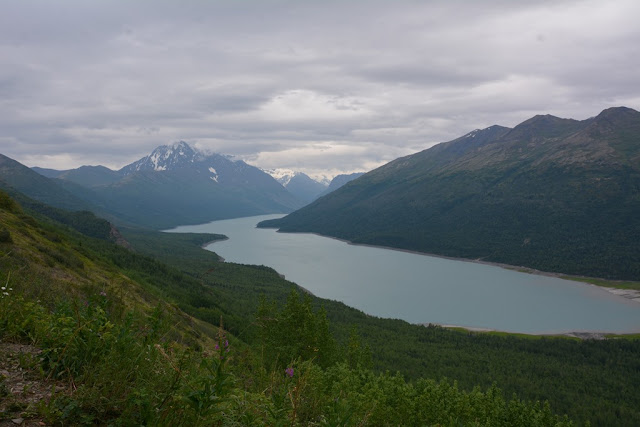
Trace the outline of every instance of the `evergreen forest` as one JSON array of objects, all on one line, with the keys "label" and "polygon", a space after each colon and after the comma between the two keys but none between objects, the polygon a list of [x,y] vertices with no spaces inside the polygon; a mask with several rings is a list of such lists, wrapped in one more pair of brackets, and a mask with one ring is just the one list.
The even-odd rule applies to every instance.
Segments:
[{"label": "evergreen forest", "polygon": [[[539,425],[640,425],[640,339],[632,336],[613,336],[599,341],[453,330],[373,317],[334,301],[315,298],[267,267],[222,263],[215,254],[201,249],[202,244],[225,236],[204,234],[167,234],[140,229],[120,229],[130,247],[116,244],[104,221],[87,212],[66,212],[23,197],[20,203],[4,192],[0,193],[0,351],[2,355],[0,383],[0,417],[4,420],[22,418],[54,425]],[[12,365],[25,378],[47,390],[46,396],[35,402],[28,401],[29,390],[13,394]],[[32,346],[33,353],[11,353],[14,345]]]}]

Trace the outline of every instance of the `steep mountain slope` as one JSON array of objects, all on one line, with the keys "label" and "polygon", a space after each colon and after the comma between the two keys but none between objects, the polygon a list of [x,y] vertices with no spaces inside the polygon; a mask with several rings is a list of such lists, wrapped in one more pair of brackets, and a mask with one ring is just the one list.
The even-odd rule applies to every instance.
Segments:
[{"label": "steep mountain slope", "polygon": [[314,180],[306,174],[300,172],[295,174],[288,182],[285,186],[287,190],[299,199],[307,203],[308,203],[316,199],[327,187],[324,185]]},{"label": "steep mountain slope", "polygon": [[310,177],[305,173],[288,169],[278,168],[274,169],[263,170],[275,179],[293,195],[306,203],[309,203],[315,199],[326,190],[328,184],[316,180]]},{"label": "steep mountain slope", "polygon": [[47,168],[44,168],[35,166],[31,168],[33,171],[38,173],[39,174],[48,178],[56,178],[62,174],[69,171],[70,170],[59,170]]},{"label": "steep mountain slope", "polygon": [[119,170],[124,178],[113,184],[93,189],[104,206],[128,221],[144,224],[157,228],[229,218],[270,213],[289,212],[303,204],[290,194],[270,176],[254,167],[218,154],[207,155],[191,148],[184,141],[172,146],[158,147],[152,154]]},{"label": "steep mountain slope", "polygon": [[94,207],[85,200],[76,196],[62,188],[52,179],[45,177],[16,161],[0,154],[0,188],[10,191],[14,189],[34,199],[55,207],[72,210],[90,210]]},{"label": "steep mountain slope", "polygon": [[357,173],[347,174],[341,174],[334,177],[331,181],[329,185],[323,192],[318,195],[319,198],[334,191],[338,189],[346,184],[351,181],[358,178],[364,174],[362,171]]},{"label": "steep mountain slope", "polygon": [[[197,223],[220,219],[272,213],[288,213],[304,204],[288,192],[269,175],[250,165],[219,154],[207,154],[194,149],[182,141],[175,144],[158,147],[149,155],[115,172],[101,166],[92,167],[88,166],[57,173],[51,170],[37,169],[50,176],[55,176],[60,188],[92,205],[111,220],[121,223],[142,225],[157,228],[166,228],[177,225]],[[38,175],[40,180],[47,179]]]},{"label": "steep mountain slope", "polygon": [[122,174],[103,166],[82,166],[78,168],[67,170],[59,170],[36,167],[30,168],[39,174],[49,178],[54,178],[72,182],[85,187],[92,187],[114,183],[122,178]]},{"label": "steep mountain slope", "polygon": [[72,182],[87,187],[93,187],[112,184],[118,181],[122,178],[122,174],[118,172],[102,166],[82,166],[78,168],[66,171],[56,176],[56,178]]},{"label": "steep mountain slope", "polygon": [[[36,206],[30,201],[29,211],[35,213],[36,217],[31,216],[17,203],[0,190],[0,228],[4,233],[4,237],[0,242],[2,261],[0,265],[3,276],[3,283],[12,283],[14,288],[25,296],[40,299],[51,308],[56,304],[64,304],[77,297],[89,300],[101,292],[106,294],[113,300],[111,308],[115,311],[136,308],[148,315],[155,309],[165,311],[172,319],[173,338],[196,344],[211,344],[211,336],[207,337],[203,332],[212,332],[214,328],[187,315],[176,307],[164,300],[160,290],[162,273],[150,271],[146,276],[140,273],[154,264],[153,260],[141,256],[114,244],[108,230],[104,230],[105,221],[88,214],[81,219],[73,213],[58,210],[45,205]],[[69,219],[80,219],[83,225],[69,223],[70,228],[61,225]],[[38,209],[38,213],[31,211],[34,206]]]},{"label": "steep mountain slope", "polygon": [[157,147],[151,154],[122,168],[119,172],[124,176],[132,174],[139,171],[160,171],[180,169],[190,167],[194,163],[205,159],[205,155],[195,150],[183,141],[170,145],[165,145]]},{"label": "steep mountain slope", "polygon": [[537,116],[511,129],[496,126],[472,132],[462,137],[413,155],[398,159],[369,173],[283,219],[262,223],[261,226],[278,227],[283,231],[311,231],[363,243],[382,245],[450,256],[484,260],[531,267],[543,270],[615,278],[640,279],[640,112],[622,107],[605,110],[596,117],[581,122],[549,116]]}]

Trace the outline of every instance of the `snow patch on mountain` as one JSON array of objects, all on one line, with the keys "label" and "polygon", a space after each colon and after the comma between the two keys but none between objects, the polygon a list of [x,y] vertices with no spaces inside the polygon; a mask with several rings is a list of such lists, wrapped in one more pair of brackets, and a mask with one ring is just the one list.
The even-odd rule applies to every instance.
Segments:
[{"label": "snow patch on mountain", "polygon": [[286,187],[290,181],[298,172],[294,171],[290,169],[280,168],[276,168],[274,169],[261,169],[266,173],[270,175],[283,186]]},{"label": "snow patch on mountain", "polygon": [[218,180],[218,174],[215,168],[211,167],[208,168],[208,169],[211,174],[212,174],[210,178],[212,180],[216,182],[220,182]]}]

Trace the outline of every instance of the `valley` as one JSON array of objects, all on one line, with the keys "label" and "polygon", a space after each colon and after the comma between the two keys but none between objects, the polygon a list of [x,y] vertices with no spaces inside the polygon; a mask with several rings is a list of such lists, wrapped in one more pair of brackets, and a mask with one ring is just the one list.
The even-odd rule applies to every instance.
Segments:
[{"label": "valley", "polygon": [[630,108],[619,107],[605,110],[595,117],[581,121],[538,115],[512,128],[497,126],[471,132],[461,137],[412,155],[397,159],[364,175],[332,193],[280,219],[262,222],[258,227],[273,227],[285,232],[313,232],[357,243],[399,248],[458,258],[477,259],[550,272],[618,280],[640,280],[640,168],[640,113]]},{"label": "valley", "polygon": [[0,16],[0,426],[323,427],[467,426],[472,427],[640,427],[640,109],[639,1],[275,1],[7,1]]},{"label": "valley", "polygon": [[[0,280],[4,285],[0,314],[0,340],[39,346],[43,362],[28,364],[32,378],[55,376],[75,384],[39,406],[17,398],[1,408],[4,414],[54,422],[199,423],[255,420],[259,424],[318,422],[330,414],[340,419],[366,420],[378,426],[391,410],[405,424],[446,422],[451,413],[464,422],[524,419],[530,425],[569,425],[576,423],[635,425],[640,421],[638,383],[640,305],[635,299],[638,288],[637,145],[634,138],[639,112],[617,107],[583,122],[540,115],[512,129],[496,126],[474,132],[366,173],[335,176],[335,185],[315,185],[299,173],[283,184],[259,169],[225,155],[201,152],[182,142],[158,147],[151,154],[116,171],[96,166],[63,171],[27,167],[7,157],[0,157]],[[436,405],[442,395],[460,407],[443,408]],[[400,387],[404,391],[399,402],[385,399]],[[407,409],[420,405],[430,409],[423,416]],[[140,403],[157,410],[140,413]],[[180,225],[170,233],[157,231]],[[131,365],[142,354],[142,365]],[[104,406],[105,395],[115,403]]]},{"label": "valley", "polygon": [[[439,324],[534,334],[554,334],[578,332],[621,333],[640,333],[640,304],[614,295],[601,287],[538,274],[531,274],[481,263],[449,259],[368,246],[353,245],[319,236],[301,233],[282,233],[255,228],[256,223],[271,218],[261,216],[233,220],[217,221],[202,225],[177,227],[173,232],[221,233],[230,238],[207,246],[229,262],[269,266],[320,298],[337,300],[377,317],[402,319],[415,324]],[[599,315],[594,318],[593,311],[597,308]]]}]

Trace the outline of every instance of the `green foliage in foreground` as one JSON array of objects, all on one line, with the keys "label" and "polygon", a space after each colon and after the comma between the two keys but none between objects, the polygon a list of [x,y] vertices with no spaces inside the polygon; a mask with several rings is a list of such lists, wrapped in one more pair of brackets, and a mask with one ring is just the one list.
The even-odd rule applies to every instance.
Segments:
[{"label": "green foliage in foreground", "polygon": [[[640,381],[640,339],[577,340],[561,337],[518,336],[511,334],[492,334],[450,330],[435,326],[423,327],[398,320],[373,317],[338,302],[305,295],[316,311],[324,307],[331,332],[340,348],[349,347],[352,328],[356,326],[362,349],[371,348],[371,365],[376,372],[398,372],[412,380],[420,378],[449,378],[457,381],[460,388],[470,392],[476,385],[486,389],[494,383],[508,396],[516,394],[519,399],[549,401],[554,411],[581,422],[589,421],[595,425],[638,425],[640,421],[640,391],[636,386]],[[280,277],[270,268],[217,262],[216,255],[200,249],[199,244],[188,244],[188,239],[196,239],[197,235],[189,235],[153,233],[145,238],[150,242],[151,255],[184,271],[205,284],[204,289],[215,289],[219,305],[242,319],[235,322],[243,327],[229,327],[245,341],[255,346],[260,332],[255,328],[261,319],[253,317],[260,306],[260,294],[286,307],[287,297],[294,285]],[[185,310],[197,317],[203,308],[189,309],[189,300],[176,296]],[[142,250],[135,235],[124,233],[136,250]],[[170,247],[183,255],[175,259],[165,255],[171,252]],[[191,263],[181,263],[186,254],[191,258]],[[289,334],[301,335],[297,329]]]},{"label": "green foliage in foreground", "polygon": [[[35,220],[23,212],[18,205],[0,197],[0,228],[6,229],[12,239],[0,243],[0,282],[7,283],[33,305],[40,298],[44,313],[58,313],[62,318],[79,317],[106,318],[109,323],[107,334],[128,335],[117,328],[127,322],[137,342],[143,342],[150,326],[159,321],[158,331],[171,324],[167,332],[158,332],[157,342],[167,354],[176,356],[189,345],[190,364],[200,366],[201,350],[214,348],[210,340],[223,316],[233,357],[227,366],[240,366],[233,370],[236,387],[248,396],[271,389],[271,378],[287,379],[282,373],[299,357],[302,364],[312,358],[314,368],[326,372],[342,364],[352,372],[367,371],[372,378],[385,372],[399,372],[413,388],[425,378],[441,381],[444,377],[456,381],[459,391],[468,395],[477,387],[488,391],[494,383],[506,398],[514,395],[522,401],[549,401],[555,413],[564,414],[581,423],[589,421],[594,425],[638,425],[640,421],[640,339],[621,339],[579,341],[560,338],[528,338],[453,331],[438,327],[422,327],[398,320],[376,318],[334,301],[323,300],[307,294],[291,302],[293,284],[283,279],[271,268],[218,262],[216,254],[199,249],[202,243],[212,240],[212,235],[149,233],[143,246],[133,233],[124,233],[137,252],[133,253],[106,241],[87,238],[66,228]],[[85,301],[96,307],[103,297],[101,291],[106,291],[108,303],[101,314],[84,314]],[[32,334],[18,334],[14,331],[5,336],[44,341]],[[87,363],[111,357],[98,352]],[[100,330],[101,321],[89,324],[91,330]],[[91,341],[92,337],[79,334],[80,340]],[[328,325],[330,334],[320,333]],[[72,376],[79,385],[77,372]],[[8,325],[0,323],[0,332]],[[171,363],[181,366],[180,359]],[[207,322],[200,322],[184,313]]]},{"label": "green foliage in foreground", "polygon": [[[66,381],[77,386],[77,390],[59,390],[49,402],[40,402],[37,408],[31,408],[50,422],[75,425],[109,424],[118,425],[372,425],[512,425],[535,426],[572,425],[567,419],[553,415],[548,405],[526,403],[514,398],[507,402],[495,386],[483,391],[477,388],[469,392],[462,391],[454,384],[423,379],[409,384],[399,375],[379,374],[362,367],[352,368],[343,363],[334,363],[324,368],[316,362],[321,354],[292,358],[273,369],[265,369],[265,361],[236,348],[233,340],[220,330],[215,347],[201,353],[161,339],[168,328],[159,309],[150,319],[135,312],[115,317],[109,309],[113,302],[108,295],[99,294],[84,303],[76,299],[58,304],[52,312],[38,302],[25,299],[13,289],[0,300],[0,339],[29,339],[43,348],[42,375]],[[317,314],[307,312],[309,306],[292,295],[288,305],[281,311],[274,307],[272,314],[281,317],[294,316],[301,320],[315,318]],[[270,334],[281,335],[289,331],[290,324],[269,325]],[[322,328],[309,333],[317,337],[326,337]],[[295,345],[298,337],[291,335],[288,345]]]}]

